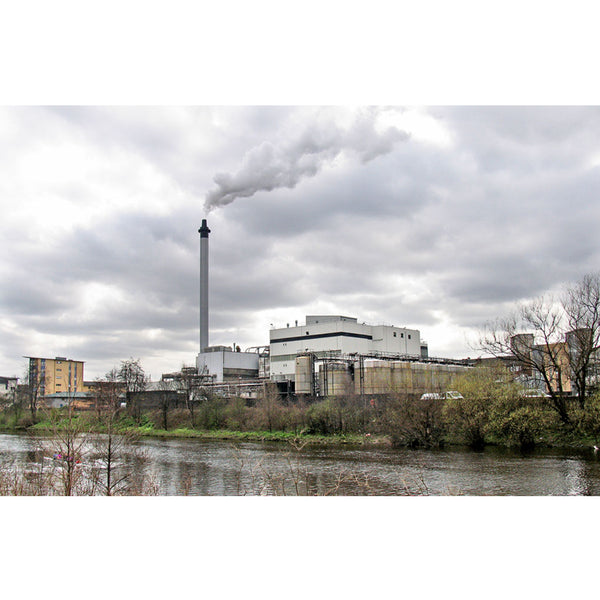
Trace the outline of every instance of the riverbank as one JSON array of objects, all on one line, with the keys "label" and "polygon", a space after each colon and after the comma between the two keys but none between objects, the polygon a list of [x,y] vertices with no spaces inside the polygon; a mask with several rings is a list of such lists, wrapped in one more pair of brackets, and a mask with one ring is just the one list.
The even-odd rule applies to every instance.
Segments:
[{"label": "riverbank", "polygon": [[[182,413],[182,418],[166,430],[158,426],[158,419],[143,414],[138,422],[128,415],[121,415],[113,425],[113,431],[137,437],[172,438],[191,438],[228,441],[282,442],[300,447],[334,445],[345,446],[414,447],[468,447],[469,445],[462,432],[452,431],[439,432],[433,443],[414,443],[414,439],[402,437],[403,428],[390,423],[383,430],[361,433],[354,431],[335,431],[321,432],[308,428],[282,430],[274,427],[270,430],[247,427],[242,428],[228,427],[191,427]],[[106,433],[106,421],[91,413],[75,413],[70,420],[65,412],[55,411],[38,415],[39,421],[32,425],[30,416],[19,419],[0,419],[0,431],[11,433],[29,432],[42,435],[73,427],[83,433]],[[573,449],[592,449],[600,444],[596,438],[585,434],[578,428],[568,429],[557,424],[539,431],[538,435],[529,437],[527,447]],[[485,443],[478,447],[520,447],[513,439],[488,433],[485,437]]]},{"label": "riverbank", "polygon": [[[197,430],[197,429],[182,428],[171,430],[163,430],[150,427],[140,427],[136,428],[127,428],[127,432],[145,437],[164,438],[196,438],[209,440],[232,441],[283,442],[300,445],[362,445],[390,447],[394,444],[390,435],[361,434],[357,433],[321,435],[300,432],[272,431]],[[598,444],[592,439],[568,432],[556,432],[555,434],[540,437],[535,443],[535,447],[548,448],[590,449]],[[447,436],[441,442],[440,447],[465,447],[465,440],[455,437]],[[492,447],[512,447],[503,440],[491,439],[484,445]]]},{"label": "riverbank", "polygon": [[[190,438],[215,441],[250,442],[282,442],[300,447],[309,446],[361,446],[390,447],[394,445],[391,436],[382,434],[366,434],[352,433],[327,435],[285,431],[239,431],[227,429],[200,430],[183,427],[167,430],[161,429],[148,424],[140,426],[127,426],[118,428],[118,433],[147,438],[168,439],[183,439]],[[599,444],[594,439],[571,432],[556,432],[551,435],[541,436],[535,443],[535,447],[542,448],[569,449],[577,450],[593,448]],[[42,434],[62,429],[61,424],[41,421],[34,425],[10,427],[5,424],[0,425],[0,432],[9,433],[29,433]],[[459,437],[448,435],[441,442],[440,447],[466,447],[465,441]],[[106,428],[99,424],[87,423],[81,432],[98,433],[106,433]],[[504,448],[514,447],[503,440],[490,438],[484,446]]]},{"label": "riverbank", "polygon": [[[192,438],[210,440],[231,441],[283,442],[298,446],[309,445],[376,445],[391,446],[390,437],[383,435],[359,434],[352,433],[323,435],[299,432],[279,431],[239,431],[222,429],[212,430],[205,430],[185,428],[180,428],[169,430],[160,429],[147,425],[145,426],[130,426],[118,428],[118,433],[145,437],[166,439],[171,438]],[[51,424],[45,420],[25,428],[11,428],[1,427],[0,431],[22,433],[26,431],[34,433],[45,433],[61,428],[60,424]],[[90,424],[84,431],[91,433],[105,433],[106,429],[102,426]]]},{"label": "riverbank", "polygon": [[333,444],[340,445],[349,444],[354,445],[367,444],[383,444],[388,445],[392,442],[384,436],[374,436],[359,434],[341,434],[323,435],[277,431],[243,431],[221,430],[192,430],[185,428],[166,431],[167,430],[147,429],[141,428],[140,434],[144,436],[166,438],[197,438],[211,440],[242,441],[283,442],[301,444],[317,444],[322,445]]}]

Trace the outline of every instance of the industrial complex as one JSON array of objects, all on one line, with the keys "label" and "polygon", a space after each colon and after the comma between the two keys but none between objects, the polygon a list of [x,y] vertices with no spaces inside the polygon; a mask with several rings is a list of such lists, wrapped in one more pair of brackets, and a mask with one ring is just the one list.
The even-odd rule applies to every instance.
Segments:
[{"label": "industrial complex", "polygon": [[200,292],[199,296],[200,350],[196,360],[198,384],[214,388],[226,395],[252,396],[268,381],[276,383],[281,393],[321,397],[344,394],[373,395],[401,391],[415,394],[443,390],[450,384],[451,378],[469,367],[465,361],[429,357],[428,344],[422,339],[419,330],[389,325],[373,325],[361,322],[355,317],[336,315],[307,315],[304,322],[269,330],[269,346],[249,348],[244,353],[237,347],[209,346],[209,229],[205,218],[200,229]]}]

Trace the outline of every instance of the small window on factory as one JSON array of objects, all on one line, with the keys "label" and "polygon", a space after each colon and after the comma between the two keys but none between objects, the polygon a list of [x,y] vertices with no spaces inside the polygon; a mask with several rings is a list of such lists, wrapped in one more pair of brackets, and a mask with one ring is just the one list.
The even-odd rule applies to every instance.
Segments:
[{"label": "small window on factory", "polygon": [[401,338],[404,338],[404,333],[401,333]]},{"label": "small window on factory", "polygon": [[393,337],[397,337],[397,332],[393,332]]},{"label": "small window on factory", "polygon": [[411,339],[411,334],[408,334],[408,339]]}]

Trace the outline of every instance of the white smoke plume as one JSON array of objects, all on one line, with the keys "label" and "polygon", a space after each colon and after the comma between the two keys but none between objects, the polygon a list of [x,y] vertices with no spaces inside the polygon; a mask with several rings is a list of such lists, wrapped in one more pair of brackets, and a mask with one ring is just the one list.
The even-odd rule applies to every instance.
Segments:
[{"label": "white smoke plume", "polygon": [[346,125],[339,125],[330,109],[321,110],[304,130],[291,141],[283,141],[279,143],[264,142],[247,152],[236,174],[218,173],[213,177],[216,187],[207,193],[204,206],[207,213],[214,208],[232,203],[237,198],[250,197],[260,191],[269,191],[280,188],[294,188],[303,178],[315,176],[325,164],[331,163],[342,151],[357,155],[361,162],[365,163],[392,150],[396,142],[408,139],[408,133],[394,126],[382,126],[380,118],[387,109],[369,107],[357,111]]}]

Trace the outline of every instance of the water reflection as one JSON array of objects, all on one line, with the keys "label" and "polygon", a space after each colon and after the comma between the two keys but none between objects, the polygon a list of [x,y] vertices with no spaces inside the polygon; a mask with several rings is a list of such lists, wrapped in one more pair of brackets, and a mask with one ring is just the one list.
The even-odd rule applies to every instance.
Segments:
[{"label": "water reflection", "polygon": [[[298,450],[281,443],[251,443],[233,444],[222,441],[205,441],[190,439],[145,439],[129,449],[124,459],[127,464],[135,464],[136,470],[154,481],[156,490],[160,495],[378,495],[385,496],[430,494],[435,495],[600,495],[600,462],[594,452],[578,451],[537,450],[526,455],[506,449],[488,448],[481,452],[458,449],[431,451],[365,447],[308,447]],[[35,440],[27,436],[0,434],[0,450],[4,466],[39,463]]]}]

